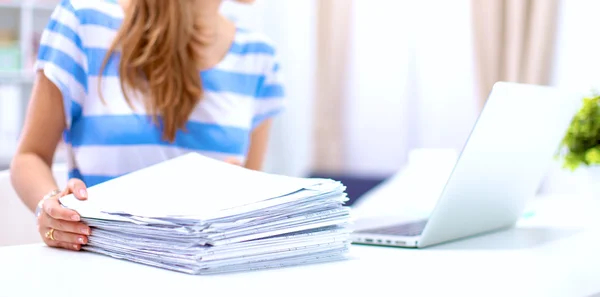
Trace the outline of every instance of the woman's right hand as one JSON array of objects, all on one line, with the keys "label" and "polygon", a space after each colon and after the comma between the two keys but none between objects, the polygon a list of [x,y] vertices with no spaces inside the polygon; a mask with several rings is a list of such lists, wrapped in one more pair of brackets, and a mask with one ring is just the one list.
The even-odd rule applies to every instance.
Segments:
[{"label": "woman's right hand", "polygon": [[86,225],[80,222],[80,216],[76,211],[62,207],[59,202],[58,198],[72,193],[78,199],[83,200],[87,199],[87,190],[84,182],[79,179],[70,179],[66,189],[59,194],[48,198],[42,201],[42,210],[38,217],[38,229],[45,243],[49,246],[63,248],[71,250],[80,250],[82,245],[88,244],[88,235],[90,235],[90,228]]}]

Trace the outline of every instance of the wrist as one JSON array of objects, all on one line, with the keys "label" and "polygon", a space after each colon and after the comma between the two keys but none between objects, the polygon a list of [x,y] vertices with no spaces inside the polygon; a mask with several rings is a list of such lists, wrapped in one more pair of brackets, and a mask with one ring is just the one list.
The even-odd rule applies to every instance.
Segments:
[{"label": "wrist", "polygon": [[49,192],[49,193],[42,197],[42,198],[38,203],[36,207],[35,214],[36,218],[37,216],[38,218],[42,211],[44,201],[48,199],[56,196],[60,194],[61,192],[60,190],[56,189]]}]

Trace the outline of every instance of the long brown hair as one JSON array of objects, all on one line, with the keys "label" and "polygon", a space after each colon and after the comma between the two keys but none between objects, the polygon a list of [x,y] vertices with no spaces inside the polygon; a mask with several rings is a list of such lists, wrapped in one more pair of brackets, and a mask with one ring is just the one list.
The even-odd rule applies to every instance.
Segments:
[{"label": "long brown hair", "polygon": [[158,123],[158,117],[162,117],[162,124],[163,138],[171,142],[175,141],[175,136],[178,129],[183,129],[193,110],[200,100],[203,92],[198,67],[198,58],[192,47],[193,35],[195,31],[195,22],[193,4],[194,0],[131,0],[125,10],[125,17],[116,37],[105,58],[99,74],[101,76],[112,55],[118,50],[120,54],[119,72],[122,91],[129,106],[133,108],[130,97],[131,90],[143,95],[146,111],[152,116],[154,121]]}]

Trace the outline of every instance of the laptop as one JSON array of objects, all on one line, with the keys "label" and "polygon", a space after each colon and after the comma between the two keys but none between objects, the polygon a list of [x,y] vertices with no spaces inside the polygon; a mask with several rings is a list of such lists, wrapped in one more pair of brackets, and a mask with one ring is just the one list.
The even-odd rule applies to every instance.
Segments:
[{"label": "laptop", "polygon": [[379,217],[360,219],[355,222],[351,236],[353,243],[376,245],[421,248],[475,236],[512,227],[521,217],[530,198],[534,197],[542,179],[548,171],[561,141],[581,103],[581,94],[560,90],[552,87],[504,82],[498,82],[494,86],[447,180],[432,212],[425,218],[406,219],[400,209],[395,217]]}]

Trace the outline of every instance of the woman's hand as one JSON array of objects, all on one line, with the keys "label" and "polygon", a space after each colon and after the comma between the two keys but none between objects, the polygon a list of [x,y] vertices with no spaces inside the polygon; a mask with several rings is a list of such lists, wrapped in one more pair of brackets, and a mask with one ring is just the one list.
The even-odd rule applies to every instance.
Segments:
[{"label": "woman's hand", "polygon": [[38,229],[44,241],[48,246],[57,247],[73,250],[80,250],[81,246],[88,243],[88,235],[90,235],[90,228],[86,225],[80,222],[80,215],[74,211],[61,206],[58,198],[72,193],[78,199],[83,200],[87,199],[87,191],[84,182],[78,179],[71,179],[68,183],[67,188],[57,195],[52,196],[43,200],[41,205],[42,209],[38,217]]},{"label": "woman's hand", "polygon": [[225,162],[230,164],[239,166],[243,166],[242,162],[238,160],[239,159],[232,157],[230,157],[226,159]]}]

